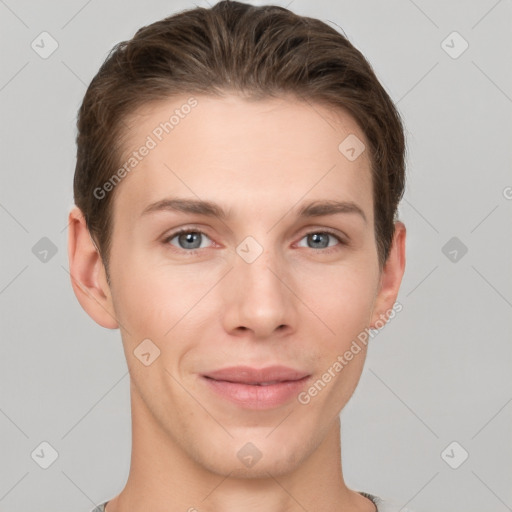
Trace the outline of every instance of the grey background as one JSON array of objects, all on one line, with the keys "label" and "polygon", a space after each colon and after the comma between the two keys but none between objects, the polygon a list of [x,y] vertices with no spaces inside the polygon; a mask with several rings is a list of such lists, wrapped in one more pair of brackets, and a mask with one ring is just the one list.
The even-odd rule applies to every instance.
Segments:
[{"label": "grey background", "polygon": [[[345,478],[350,487],[390,498],[417,511],[512,511],[512,451],[510,433],[512,410],[510,319],[512,305],[511,238],[512,32],[511,0],[404,1],[288,1],[275,3],[340,26],[351,41],[366,55],[403,116],[408,132],[408,184],[399,212],[407,227],[407,268],[398,300],[404,309],[373,338],[359,387],[342,413],[342,444]],[[131,435],[128,373],[119,333],[97,326],[81,308],[71,289],[67,257],[67,214],[72,205],[72,183],[75,161],[75,115],[87,86],[115,42],[131,38],[137,28],[195,4],[188,1],[46,1],[0,0],[1,67],[0,72],[1,163],[0,222],[2,232],[0,286],[1,325],[0,388],[0,511],[86,511],[117,494],[125,484],[130,464]],[[44,60],[30,45],[45,30],[59,43],[56,51]],[[59,454],[57,460],[45,470],[36,461],[44,440]],[[444,50],[459,53],[463,40],[445,38],[456,30],[470,46],[456,59]],[[455,470],[446,463],[459,464],[464,449],[470,457]],[[49,241],[56,247],[41,260]],[[441,453],[455,440],[456,448]]]}]

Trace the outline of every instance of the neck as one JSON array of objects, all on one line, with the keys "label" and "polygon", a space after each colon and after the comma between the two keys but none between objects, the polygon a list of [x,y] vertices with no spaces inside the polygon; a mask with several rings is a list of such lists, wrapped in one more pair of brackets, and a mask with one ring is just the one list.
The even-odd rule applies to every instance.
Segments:
[{"label": "neck", "polygon": [[358,493],[347,488],[343,479],[341,459],[340,423],[337,415],[322,441],[305,460],[297,461],[292,472],[268,472],[256,478],[235,477],[230,474],[215,473],[197,462],[189,453],[184,452],[177,440],[170,437],[152,415],[132,384],[131,388],[132,414],[132,452],[129,476],[122,492],[108,503],[106,512],[133,512],[144,510],[155,512],[211,512],[215,511],[238,512],[242,509],[246,512],[278,511],[299,512],[306,510],[321,510],[327,512],[375,512],[376,508],[369,500]]}]

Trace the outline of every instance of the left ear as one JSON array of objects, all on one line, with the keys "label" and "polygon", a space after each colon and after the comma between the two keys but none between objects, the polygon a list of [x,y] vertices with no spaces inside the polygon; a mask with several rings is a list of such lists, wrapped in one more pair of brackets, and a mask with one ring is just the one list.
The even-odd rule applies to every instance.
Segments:
[{"label": "left ear", "polygon": [[382,270],[379,288],[375,299],[369,327],[376,329],[375,322],[380,319],[380,323],[387,322],[387,313],[392,309],[397,297],[405,268],[405,253],[406,229],[404,224],[400,221],[396,221],[392,243],[388,257]]}]

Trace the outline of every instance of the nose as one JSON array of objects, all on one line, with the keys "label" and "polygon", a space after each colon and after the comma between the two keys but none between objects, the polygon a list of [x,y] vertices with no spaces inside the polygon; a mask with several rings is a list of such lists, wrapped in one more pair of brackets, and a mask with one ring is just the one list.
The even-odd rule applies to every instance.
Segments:
[{"label": "nose", "polygon": [[271,255],[269,251],[265,251],[255,260],[250,263],[237,255],[234,262],[234,267],[229,273],[224,281],[222,294],[225,306],[223,320],[225,330],[231,334],[238,335],[250,331],[254,339],[265,339],[277,334],[283,335],[294,330],[297,317],[297,299],[293,292],[293,284],[291,274],[287,271],[285,262]]}]

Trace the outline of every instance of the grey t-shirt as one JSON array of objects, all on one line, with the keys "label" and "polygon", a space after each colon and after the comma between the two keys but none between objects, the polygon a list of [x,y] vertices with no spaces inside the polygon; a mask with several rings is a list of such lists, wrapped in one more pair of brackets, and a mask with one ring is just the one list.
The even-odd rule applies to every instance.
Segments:
[{"label": "grey t-shirt", "polygon": [[[360,494],[369,499],[375,504],[378,512],[414,512],[411,510],[406,508],[402,508],[399,504],[389,499],[384,499],[379,497],[362,491],[358,491]],[[89,512],[105,512],[105,506],[109,503],[106,501]]]}]

